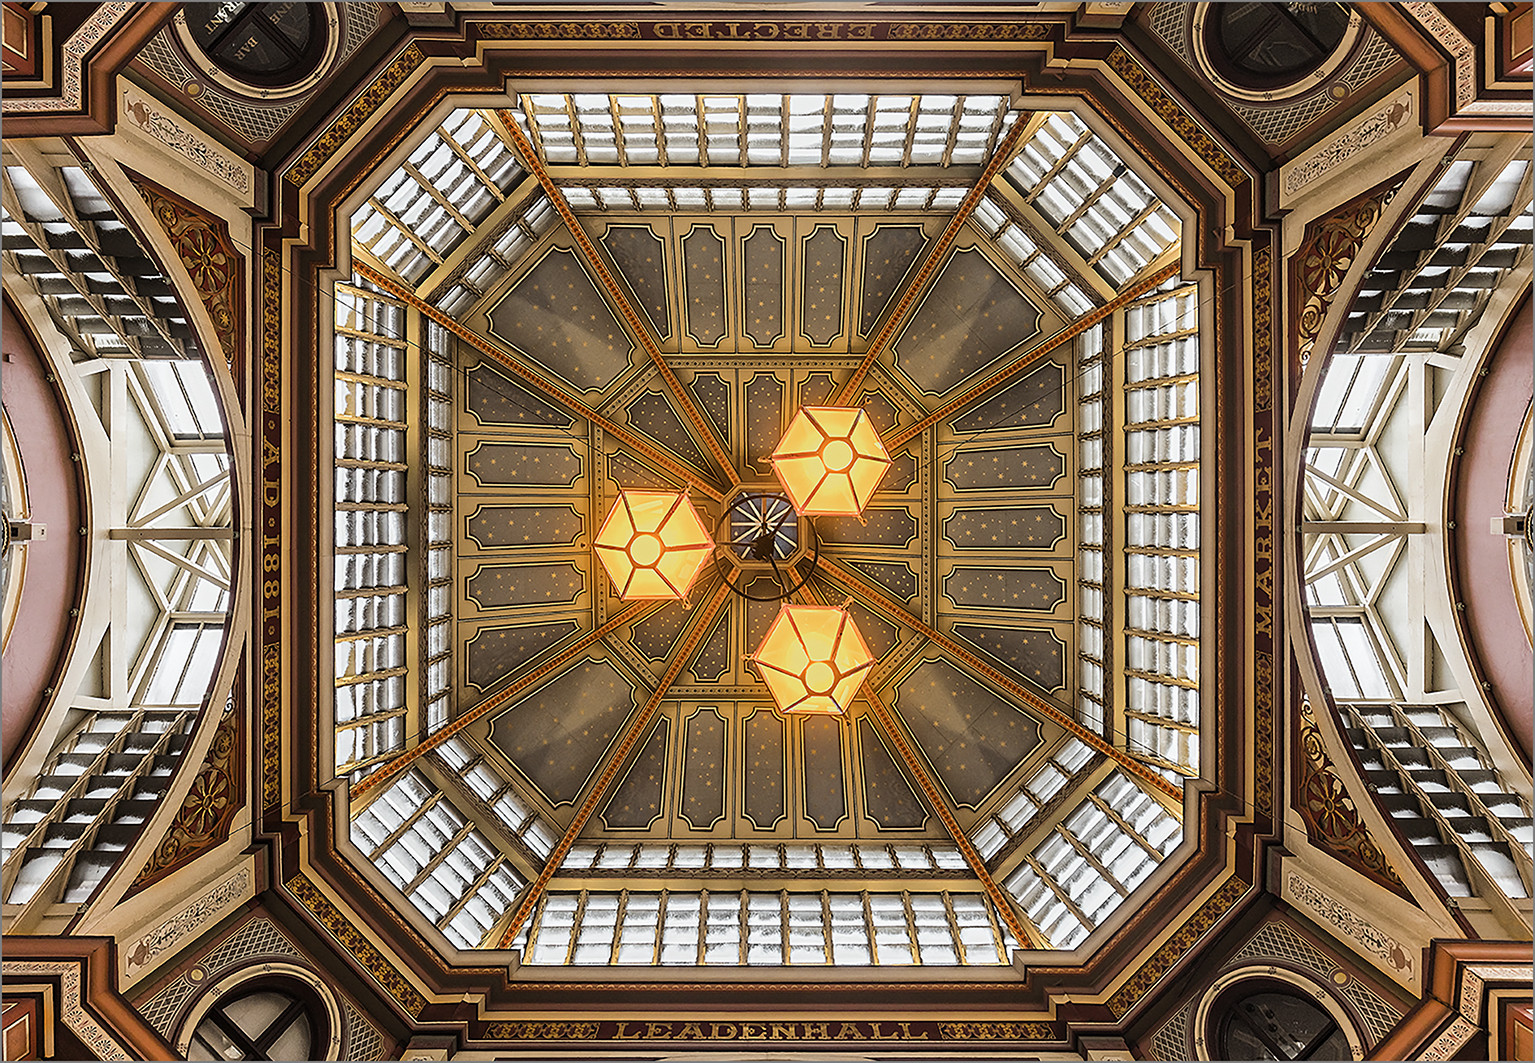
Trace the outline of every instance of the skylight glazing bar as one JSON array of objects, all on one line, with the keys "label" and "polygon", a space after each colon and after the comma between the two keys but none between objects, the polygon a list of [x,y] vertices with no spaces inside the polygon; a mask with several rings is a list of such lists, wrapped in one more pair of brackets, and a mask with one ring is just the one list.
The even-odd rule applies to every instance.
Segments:
[{"label": "skylight glazing bar", "polygon": [[413,769],[399,776],[351,821],[351,837],[390,882],[455,945],[462,948],[480,948],[493,923],[511,904],[523,884],[508,863],[459,810],[421,773]]},{"label": "skylight glazing bar", "polygon": [[908,891],[733,891],[724,893],[627,890],[612,891],[551,891],[541,906],[524,948],[524,962],[533,965],[662,966],[1000,966],[1009,962],[982,895],[971,893]]},{"label": "skylight glazing bar", "polygon": [[465,109],[452,112],[440,128],[419,145],[393,174],[387,177],[352,220],[352,240],[407,283],[416,284],[452,253],[501,202],[522,173],[514,157],[479,110]]},{"label": "skylight glazing bar", "polygon": [[1079,665],[1077,715],[1083,724],[1102,734],[1107,724],[1106,703],[1106,682],[1108,663],[1106,597],[1108,532],[1105,512],[1110,500],[1106,473],[1109,407],[1106,398],[1105,326],[1101,324],[1085,332],[1077,341],[1079,376],[1078,420],[1078,641]]},{"label": "skylight glazing bar", "polygon": [[1055,948],[1072,949],[1112,915],[1181,841],[1183,831],[1176,817],[1129,778],[1115,770],[1086,797],[1033,850],[1005,883],[1031,920]]},{"label": "skylight glazing bar", "polygon": [[403,746],[405,731],[405,636],[392,632],[405,624],[405,471],[397,468],[376,468],[358,463],[404,464],[406,424],[403,387],[405,376],[405,309],[400,303],[354,285],[337,284],[335,305],[336,407],[335,623],[336,647],[336,769],[339,774],[362,770]]},{"label": "skylight glazing bar", "polygon": [[1068,112],[1054,112],[1030,137],[1007,172],[1022,194],[1083,256],[1085,260],[1115,286],[1123,284],[1154,262],[1178,240],[1180,221],[1121,158],[1115,155],[1079,118]]},{"label": "skylight glazing bar", "polygon": [[1199,774],[1199,566],[1197,557],[1169,557],[1143,551],[1143,547],[1199,548],[1199,400],[1198,292],[1195,286],[1172,283],[1128,308],[1125,317],[1123,505],[1126,516],[1124,657],[1127,705],[1138,713],[1123,720],[1127,751],[1153,765],[1188,777]]},{"label": "skylight glazing bar", "polygon": [[424,454],[422,541],[423,545],[422,590],[424,621],[421,652],[423,722],[429,734],[446,724],[449,712],[452,646],[451,625],[452,540],[453,518],[452,447],[454,373],[451,361],[451,342],[447,332],[434,322],[424,321],[422,439]]}]

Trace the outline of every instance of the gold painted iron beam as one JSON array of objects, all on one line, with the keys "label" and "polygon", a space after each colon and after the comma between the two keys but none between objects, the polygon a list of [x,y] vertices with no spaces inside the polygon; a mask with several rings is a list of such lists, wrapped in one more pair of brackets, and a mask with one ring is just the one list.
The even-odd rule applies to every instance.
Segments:
[{"label": "gold painted iron beam", "polygon": [[665,602],[643,601],[633,603],[541,665],[526,673],[507,687],[488,697],[435,732],[423,738],[413,747],[404,751],[352,787],[351,794],[354,805],[362,797],[465,728],[574,659],[598,641],[625,624],[636,622],[645,614],[661,608]]},{"label": "gold painted iron beam", "polygon": [[1113,299],[1076,320],[1046,340],[995,372],[886,441],[887,449],[893,452],[930,427],[965,408],[1002,382],[1153,290],[1179,273],[1179,264],[1175,261],[1130,286]]},{"label": "gold painted iron beam", "polygon": [[1178,802],[1183,799],[1181,789],[1094,731],[1087,728],[1070,715],[989,665],[954,639],[944,635],[908,612],[898,603],[834,561],[823,556],[817,569],[850,592],[864,598],[886,612],[890,617],[923,635],[966,666],[981,675],[1017,700],[1064,729],[1090,747],[1114,761],[1122,770]]},{"label": "gold painted iron beam", "polygon": [[587,264],[596,274],[606,294],[658,370],[669,392],[733,489],[741,483],[733,462],[712,428],[688,395],[666,360],[649,325],[635,310],[584,229],[576,218],[565,197],[512,115],[503,109],[496,113],[522,158],[523,165],[538,179],[546,194],[560,215]]},{"label": "gold painted iron beam", "polygon": [[723,501],[724,495],[719,489],[696,472],[672,458],[663,450],[633,434],[628,429],[555,388],[515,358],[491,344],[387,275],[362,263],[353,261],[354,271],[389,294],[413,307],[531,385],[563,408],[595,424],[627,447],[683,482],[716,501]]},{"label": "gold painted iron beam", "polygon": [[858,390],[872,365],[904,327],[919,298],[947,256],[961,229],[973,214],[995,177],[1017,152],[1029,124],[1021,114],[1015,121],[1007,136],[996,148],[979,177],[963,199],[879,330],[870,343],[865,354],[852,375],[833,400],[834,405],[846,405],[856,399]]},{"label": "gold painted iron beam", "polygon": [[[969,840],[942,793],[911,745],[905,738],[891,713],[869,683],[865,683],[861,692],[882,732],[895,748],[972,871],[1019,944],[1030,948],[1048,948],[1038,934],[1027,927],[1012,904],[1010,897],[1000,889],[987,868],[984,860]],[[806,586],[806,595],[817,604],[826,605],[823,595]]]},{"label": "gold painted iron beam", "polygon": [[642,738],[673,683],[710,627],[730,593],[729,587],[722,582],[707,604],[695,614],[694,621],[681,645],[677,648],[651,696],[630,722],[618,744],[606,761],[601,773],[590,787],[561,838],[550,854],[537,878],[523,893],[496,947],[508,949],[536,907],[541,896],[582,831],[605,797],[630,753]]}]

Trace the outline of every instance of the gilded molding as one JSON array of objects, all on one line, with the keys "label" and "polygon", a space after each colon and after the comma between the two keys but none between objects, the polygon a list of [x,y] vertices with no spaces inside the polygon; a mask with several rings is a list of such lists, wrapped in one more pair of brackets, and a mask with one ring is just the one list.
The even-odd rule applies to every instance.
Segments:
[{"label": "gilded molding", "polygon": [[58,1004],[60,1021],[102,1060],[126,1060],[135,1058],[134,1053],[117,1040],[85,1007],[84,961],[22,960],[7,960],[0,971],[5,980],[14,983],[24,981],[26,975],[54,976],[61,980]]},{"label": "gilded molding", "polygon": [[1219,145],[1209,134],[1125,48],[1116,45],[1107,57],[1107,64],[1190,148],[1233,188],[1247,182],[1248,176],[1234,158]]},{"label": "gilded molding", "polygon": [[426,998],[411,985],[374,945],[368,934],[355,927],[329,899],[304,875],[300,874],[286,880],[285,886],[289,893],[298,900],[337,941],[404,1009],[413,1018],[419,1016],[426,1005]]},{"label": "gilded molding", "polygon": [[1284,188],[1287,195],[1292,195],[1399,129],[1407,127],[1416,110],[1415,92],[1405,89],[1363,119],[1338,134],[1290,167],[1285,168]]},{"label": "gilded molding", "polygon": [[61,60],[63,78],[58,96],[9,97],[0,102],[0,109],[5,114],[35,114],[39,116],[77,111],[84,105],[85,87],[84,73],[88,55],[138,6],[127,0],[114,0],[116,2],[102,3],[63,45]]},{"label": "gilded molding", "polygon": [[296,186],[302,186],[315,174],[323,163],[335,156],[343,144],[407,78],[426,62],[426,57],[414,43],[405,48],[326,130],[285,174],[285,180]]},{"label": "gilded molding", "polygon": [[1250,888],[1248,884],[1232,875],[1199,908],[1108,1000],[1107,1005],[1117,1018],[1124,1017],[1174,965],[1190,952],[1204,935],[1223,917]]},{"label": "gilded molding", "polygon": [[1253,493],[1254,600],[1256,642],[1254,656],[1254,808],[1261,815],[1272,818],[1274,782],[1274,606],[1273,449],[1273,292],[1272,247],[1264,246],[1255,251],[1252,264],[1254,350],[1253,377],[1254,486]]}]

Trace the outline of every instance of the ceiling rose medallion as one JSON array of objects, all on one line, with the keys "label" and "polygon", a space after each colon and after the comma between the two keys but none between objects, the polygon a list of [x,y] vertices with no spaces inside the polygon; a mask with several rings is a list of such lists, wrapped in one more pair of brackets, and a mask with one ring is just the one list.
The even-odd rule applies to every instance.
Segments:
[{"label": "ceiling rose medallion", "polygon": [[714,549],[713,540],[686,492],[622,490],[595,538],[593,547],[623,601],[683,599],[702,566],[707,563]]}]

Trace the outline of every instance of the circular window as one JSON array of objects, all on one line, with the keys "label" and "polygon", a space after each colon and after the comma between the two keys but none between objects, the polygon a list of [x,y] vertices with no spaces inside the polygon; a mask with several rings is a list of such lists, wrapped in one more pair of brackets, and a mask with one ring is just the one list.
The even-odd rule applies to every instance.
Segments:
[{"label": "circular window", "polygon": [[310,73],[324,52],[327,31],[315,5],[299,2],[263,3],[187,3],[185,10],[189,35],[204,53],[227,72],[248,84],[274,87],[290,84]]},{"label": "circular window", "polygon": [[184,5],[171,22],[191,64],[211,83],[244,96],[265,99],[289,98],[310,90],[335,66],[341,40],[339,11],[336,4],[295,2],[245,3],[228,0],[220,3],[193,3]]},{"label": "circular window", "polygon": [[1285,84],[1319,66],[1343,41],[1350,19],[1350,11],[1339,2],[1298,3],[1228,3],[1218,5],[1212,28],[1220,53],[1237,73],[1258,84]]},{"label": "circular window", "polygon": [[335,1057],[335,1019],[310,985],[262,976],[256,983],[247,982],[221,994],[199,1015],[194,1014],[191,1035],[184,1034],[184,1055],[191,1060],[318,1060]]},{"label": "circular window", "polygon": [[224,997],[209,1008],[195,1028],[187,1052],[188,1060],[309,1060],[314,1058],[319,1023],[309,1002],[283,988],[261,987]]},{"label": "circular window", "polygon": [[1347,5],[1333,2],[1257,3],[1200,3],[1193,18],[1193,43],[1198,64],[1217,85],[1236,97],[1248,99],[1276,99],[1307,90],[1338,71],[1364,28],[1362,18]]},{"label": "circular window", "polygon": [[1286,990],[1270,988],[1234,998],[1219,1016],[1213,1058],[1223,1060],[1348,1060],[1353,1058],[1347,1036],[1333,1016],[1314,1000]]}]

